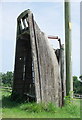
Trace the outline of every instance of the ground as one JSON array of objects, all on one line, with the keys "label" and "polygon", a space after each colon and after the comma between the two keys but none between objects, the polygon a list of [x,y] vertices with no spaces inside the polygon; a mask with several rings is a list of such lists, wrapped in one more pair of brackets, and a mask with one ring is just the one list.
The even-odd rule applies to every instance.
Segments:
[{"label": "ground", "polygon": [[2,118],[80,118],[80,100],[78,99],[73,99],[70,104],[69,100],[67,100],[67,104],[64,107],[60,108],[55,106],[54,104],[50,103],[49,103],[46,105],[39,103],[41,104],[32,103],[22,102],[24,103],[20,102],[21,103],[13,101],[11,99],[11,90],[12,92],[11,88],[3,87],[2,88]]}]

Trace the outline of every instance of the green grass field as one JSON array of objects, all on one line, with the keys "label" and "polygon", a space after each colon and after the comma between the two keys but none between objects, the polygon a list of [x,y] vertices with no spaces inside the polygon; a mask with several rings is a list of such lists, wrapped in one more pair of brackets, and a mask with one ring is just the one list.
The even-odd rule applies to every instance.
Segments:
[{"label": "green grass field", "polygon": [[54,105],[55,104],[48,103],[47,105],[43,104],[29,103],[19,103],[11,100],[10,96],[11,94],[11,90],[8,88],[2,88],[2,118],[80,118],[80,100],[78,99],[73,99],[72,103],[69,103],[64,106],[65,107],[59,108]]}]

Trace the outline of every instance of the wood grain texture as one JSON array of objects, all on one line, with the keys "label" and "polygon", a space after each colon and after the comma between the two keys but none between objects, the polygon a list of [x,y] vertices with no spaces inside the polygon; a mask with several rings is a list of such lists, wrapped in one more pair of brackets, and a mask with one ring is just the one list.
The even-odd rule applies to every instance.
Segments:
[{"label": "wood grain texture", "polygon": [[[35,77],[35,82],[36,94],[38,94],[40,92],[41,101],[46,103],[48,102],[52,102],[56,104],[57,106],[61,106],[62,94],[61,82],[60,71],[57,59],[53,49],[50,45],[49,40],[48,40],[46,35],[42,32],[41,31],[36,23],[32,17],[32,19],[31,21],[32,13],[30,19],[29,23],[30,27],[30,32],[31,40],[35,42],[35,48],[32,50],[34,54],[35,58],[32,59],[36,59],[37,56],[37,58],[36,63],[34,62],[35,65],[37,63],[38,64],[35,68],[35,74],[38,73],[37,81],[36,79]],[[34,34],[33,36],[33,31],[34,29]],[[37,83],[38,85],[38,90],[37,87]],[[37,73],[37,69],[39,69],[38,71]],[[33,27],[34,27],[33,30],[32,27]],[[33,23],[33,26],[32,25]],[[34,50],[35,49],[37,50]]]},{"label": "wood grain texture", "polygon": [[[14,90],[14,89],[21,94],[26,94],[30,93],[30,96],[35,94],[36,100],[37,103],[42,102],[48,103],[49,102],[55,103],[58,106],[62,106],[63,102],[64,95],[62,93],[64,88],[65,88],[64,69],[64,51],[61,50],[63,49],[57,50],[56,49],[54,53],[54,51],[50,44],[50,42],[45,33],[41,31],[34,19],[32,12],[29,10],[27,10],[20,15],[17,20],[20,21],[22,18],[25,29],[23,30],[20,29],[21,24],[18,24],[17,29],[17,35],[16,54],[15,66],[14,77],[14,87],[13,92]],[[25,67],[26,65],[25,72],[25,83],[22,79],[23,70],[24,64],[23,65],[24,60],[22,60],[22,57],[25,57],[26,55],[27,57],[26,61]],[[33,74],[31,73],[32,71],[32,65],[33,63],[34,79],[34,83],[31,82],[33,82],[32,80]],[[26,26],[24,20],[25,18],[29,26],[26,29]],[[25,52],[25,56],[24,55],[24,49],[28,50]],[[16,74],[20,72],[20,76]],[[21,57],[21,61],[19,61],[20,59],[20,55]],[[21,43],[22,45],[19,44]],[[57,54],[56,52],[57,51]],[[22,89],[24,90],[21,90]]]}]

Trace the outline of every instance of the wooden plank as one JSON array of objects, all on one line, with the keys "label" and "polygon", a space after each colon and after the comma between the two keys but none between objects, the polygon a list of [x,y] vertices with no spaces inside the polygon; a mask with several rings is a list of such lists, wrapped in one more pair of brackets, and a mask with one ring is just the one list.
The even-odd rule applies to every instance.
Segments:
[{"label": "wooden plank", "polygon": [[50,45],[49,40],[48,40],[46,35],[42,32],[40,30],[36,23],[35,24],[35,28],[37,39],[36,38],[37,42],[36,40],[38,52],[39,69],[41,70],[39,70],[40,72],[41,91],[42,101],[45,102],[51,102],[49,101],[56,103],[57,106],[61,106],[63,104],[60,104],[60,103],[62,99],[61,83],[61,80],[60,75],[58,62],[55,53],[54,55],[54,51],[53,49]]},{"label": "wooden plank", "polygon": [[62,44],[61,47],[61,76],[63,83],[63,88],[64,98],[66,95],[66,78],[65,65],[65,53],[64,44]]},{"label": "wooden plank", "polygon": [[21,21],[18,21],[19,31],[20,33],[18,34],[21,34],[22,28]]},{"label": "wooden plank", "polygon": [[31,47],[32,54],[32,58],[34,66],[35,82],[35,86],[36,96],[37,103],[40,102],[41,102],[40,90],[39,79],[38,67],[37,58],[36,48],[35,41],[35,36],[34,32],[33,23],[32,13],[30,12],[29,11],[28,18],[29,25],[30,33]]},{"label": "wooden plank", "polygon": [[18,20],[23,19],[21,18],[27,17],[29,12],[30,12],[29,8],[28,10],[26,10],[19,15],[17,19]]}]

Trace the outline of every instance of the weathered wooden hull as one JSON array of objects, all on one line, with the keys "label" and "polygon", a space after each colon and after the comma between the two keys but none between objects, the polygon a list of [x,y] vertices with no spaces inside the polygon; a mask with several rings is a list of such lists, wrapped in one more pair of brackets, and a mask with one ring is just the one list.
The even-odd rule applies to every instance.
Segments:
[{"label": "weathered wooden hull", "polygon": [[[13,95],[15,91],[22,96],[25,94],[35,96],[37,103],[41,102],[45,102],[45,103],[49,102],[53,102],[54,103],[58,106],[62,106],[62,101],[64,97],[62,94],[62,81],[63,77],[61,80],[61,69],[59,64],[55,53],[49,42],[48,38],[47,37],[40,29],[34,20],[33,15],[30,10],[27,10],[18,17],[18,23],[17,38],[15,63],[14,77],[13,90]],[[22,19],[25,29],[25,31],[21,29],[20,30],[21,23],[21,19]],[[28,29],[26,29],[27,27],[24,21],[25,18],[28,24]],[[32,64],[33,66],[33,72],[32,69]],[[26,34],[25,32],[26,30]],[[25,61],[24,59],[25,57]],[[25,69],[24,67],[25,65]],[[34,73],[34,77],[33,75]]]}]

